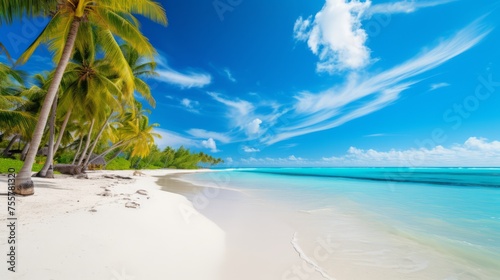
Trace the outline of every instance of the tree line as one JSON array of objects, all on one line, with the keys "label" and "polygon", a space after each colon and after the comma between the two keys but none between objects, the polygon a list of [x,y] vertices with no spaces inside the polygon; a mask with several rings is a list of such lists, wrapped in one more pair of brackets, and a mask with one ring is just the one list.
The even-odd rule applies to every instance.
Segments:
[{"label": "tree line", "polygon": [[[0,5],[0,26],[27,18],[44,17],[50,19],[43,30],[12,66],[0,62],[0,139],[11,139],[4,150],[4,156],[12,156],[17,153],[24,163],[16,178],[15,193],[23,195],[34,194],[34,184],[31,178],[32,167],[39,157],[40,150],[46,157],[44,165],[37,176],[52,177],[54,161],[61,160],[63,155],[70,155],[72,164],[86,168],[98,158],[113,159],[124,155],[133,161],[133,166],[139,166],[145,162],[160,164],[155,160],[156,148],[153,139],[161,137],[152,130],[159,124],[149,124],[149,111],[144,109],[138,99],[145,100],[154,108],[155,102],[146,79],[156,75],[155,50],[147,38],[141,33],[138,15],[163,25],[167,24],[166,12],[159,3],[149,0],[134,1],[124,0],[73,1],[69,0],[1,0]],[[46,45],[56,65],[54,70],[30,76],[14,67],[26,62],[41,44]],[[180,168],[192,168],[195,161],[193,154],[183,148],[175,151],[173,161],[165,160],[166,164]],[[209,164],[217,161],[198,153],[198,159]],[[7,48],[0,43],[0,54],[11,60]],[[24,145],[22,149],[11,151],[16,143]],[[167,159],[170,151],[163,151]]]}]

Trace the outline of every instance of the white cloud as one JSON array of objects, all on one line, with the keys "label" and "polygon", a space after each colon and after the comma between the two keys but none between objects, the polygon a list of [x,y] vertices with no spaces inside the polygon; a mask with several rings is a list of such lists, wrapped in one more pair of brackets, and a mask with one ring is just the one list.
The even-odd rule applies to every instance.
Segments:
[{"label": "white cloud", "polygon": [[500,166],[500,140],[491,141],[484,138],[475,137],[471,137],[461,144],[455,144],[445,147],[438,145],[420,148],[420,147],[404,150],[399,150],[393,149],[386,151],[380,151],[373,149],[361,149],[354,147],[349,148],[346,154],[339,156],[325,157],[321,159],[305,159],[292,155],[285,158],[257,158],[253,157],[247,158],[241,158],[240,162],[242,166],[275,166],[284,167],[289,166],[312,167],[318,166],[331,167],[344,167],[348,166],[357,167],[385,167],[389,166],[400,167],[491,167],[496,167]]},{"label": "white cloud", "polygon": [[260,125],[262,124],[262,120],[261,120],[257,118],[247,124],[246,129],[248,135],[254,135],[259,133],[260,129]]},{"label": "white cloud", "polygon": [[374,14],[387,14],[408,13],[412,13],[422,8],[432,7],[457,1],[455,0],[436,0],[432,1],[404,1],[388,3],[377,4],[370,7],[367,12],[367,16],[370,16]]},{"label": "white cloud", "polygon": [[[227,135],[232,135],[233,140],[239,141],[246,140],[252,140],[265,133],[267,129],[275,124],[280,116],[286,112],[286,110],[281,110],[281,105],[275,102],[269,101],[262,101],[256,105],[253,104],[245,100],[237,99],[239,98],[232,99],[225,97],[218,93],[212,92],[208,92],[208,95],[212,97],[215,100],[223,104],[228,108],[225,114],[230,126],[230,131]],[[256,114],[257,109],[267,113]]]},{"label": "white cloud", "polygon": [[160,75],[153,78],[159,81],[175,85],[181,88],[202,88],[211,83],[211,77],[209,74],[192,72],[181,73],[172,69],[157,69],[156,72]]},{"label": "white cloud", "polygon": [[162,149],[168,146],[175,148],[177,148],[181,146],[190,147],[195,147],[200,146],[194,140],[183,136],[177,133],[167,130],[158,128],[154,128],[154,132],[159,134],[163,137],[160,139],[155,139],[155,143]]},{"label": "white cloud", "polygon": [[211,84],[212,78],[210,74],[203,72],[189,70],[191,71],[180,72],[171,68],[168,63],[165,57],[161,55],[157,55],[155,59],[157,63],[157,67],[156,71],[159,75],[152,78],[158,81],[170,84],[175,85],[181,88],[201,88]]},{"label": "white cloud", "polygon": [[294,26],[294,36],[297,40],[306,41],[311,51],[319,57],[319,61],[317,65],[317,71],[333,73],[353,69],[359,69],[370,63],[370,51],[365,45],[367,37],[366,33],[361,26],[361,18],[364,12],[370,5],[370,1],[362,2],[355,0],[347,2],[344,0],[327,0],[322,9],[315,15],[314,20],[310,17],[306,19],[298,18]]},{"label": "white cloud", "polygon": [[319,60],[316,66],[317,72],[327,72],[331,74],[348,70],[358,70],[368,65],[371,61],[370,55],[371,51],[366,45],[368,37],[366,32],[363,28],[362,21],[368,19],[375,14],[413,13],[418,9],[440,5],[455,1],[453,0],[415,1],[404,1],[371,5],[373,3],[369,0],[365,1],[357,0],[326,0],[325,4],[322,8],[314,17],[310,16],[307,18],[299,17],[294,24],[294,39],[307,42],[308,46],[313,53],[318,56]]},{"label": "white cloud", "polygon": [[194,101],[186,98],[183,98],[180,102],[182,106],[183,106],[188,109],[188,111],[195,113],[199,113],[198,109],[195,108],[199,105],[199,103],[198,101]]},{"label": "white cloud", "polygon": [[227,157],[225,160],[226,163],[230,164],[234,162],[233,158],[231,157]]},{"label": "white cloud", "polygon": [[199,102],[198,101],[194,101],[186,98],[183,98],[180,103],[181,103],[181,105],[187,109],[187,111],[194,113],[200,113],[198,109],[196,108],[199,104]]},{"label": "white cloud", "polygon": [[246,146],[244,146],[243,149],[243,151],[247,153],[251,153],[260,152],[260,149],[250,147]]},{"label": "white cloud", "polygon": [[192,108],[191,100],[190,100],[186,98],[185,98],[181,100],[181,104],[184,106],[188,108]]},{"label": "white cloud", "polygon": [[382,137],[387,135],[383,133],[377,133],[375,134],[366,135],[363,137]]},{"label": "white cloud", "polygon": [[448,83],[442,82],[444,83],[439,83],[431,84],[430,87],[430,91],[433,91],[438,89],[441,88],[450,86],[450,84]]},{"label": "white cloud", "polygon": [[303,159],[299,157],[294,157],[296,156],[292,155],[288,157],[288,160],[293,161],[302,161]]},{"label": "white cloud", "polygon": [[489,141],[484,138],[471,137],[462,144],[456,144],[449,147],[438,146],[425,148],[402,150],[379,151],[372,149],[367,150],[351,147],[344,156],[337,157],[324,158],[322,159],[330,165],[347,166],[401,166],[410,167],[433,166],[480,166],[487,167],[500,166],[500,141]]},{"label": "white cloud", "polygon": [[234,82],[238,82],[237,81],[233,76],[229,69],[227,67],[226,69],[225,67],[224,72],[229,80],[234,83]]},{"label": "white cloud", "polygon": [[203,138],[207,139],[208,138],[212,138],[223,143],[229,143],[231,140],[231,138],[225,134],[216,132],[208,131],[201,129],[191,129],[187,131],[187,133],[197,138]]},{"label": "white cloud", "polygon": [[319,93],[303,92],[296,96],[296,105],[288,119],[290,123],[276,128],[273,134],[261,140],[266,144],[273,144],[293,137],[333,128],[355,119],[377,111],[390,105],[399,99],[401,93],[419,81],[415,78],[419,75],[435,68],[473,47],[477,44],[493,30],[482,23],[480,18],[461,30],[447,40],[443,40],[437,46],[430,48],[413,58],[399,65],[375,75],[366,75],[362,76],[355,73],[348,75],[345,83],[331,88]]},{"label": "white cloud", "polygon": [[292,144],[287,144],[280,147],[281,148],[287,149],[292,148],[298,146],[298,144],[296,143],[290,143]]},{"label": "white cloud", "polygon": [[231,111],[238,115],[248,115],[250,112],[254,110],[254,107],[250,102],[242,100],[235,100],[235,101],[224,98],[219,94],[214,92],[208,92],[208,95],[212,97],[215,100],[231,108]]},{"label": "white cloud", "polygon": [[215,153],[220,151],[217,149],[216,143],[213,138],[208,138],[210,139],[204,140],[201,142],[203,147],[207,148],[211,150],[211,152]]},{"label": "white cloud", "polygon": [[314,161],[305,159],[291,155],[291,156],[283,158],[277,157],[279,158],[264,157],[266,158],[257,158],[253,157],[245,158],[241,158],[239,161],[242,166],[264,166],[275,167],[298,166],[302,167],[307,166],[317,166],[322,165],[326,166],[325,161]]}]

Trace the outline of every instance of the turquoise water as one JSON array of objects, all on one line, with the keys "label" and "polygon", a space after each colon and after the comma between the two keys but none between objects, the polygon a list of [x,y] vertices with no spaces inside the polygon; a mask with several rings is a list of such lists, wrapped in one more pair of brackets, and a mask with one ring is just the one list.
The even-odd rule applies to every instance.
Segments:
[{"label": "turquoise water", "polygon": [[293,202],[306,210],[320,209],[340,206],[339,201],[348,201],[382,222],[393,232],[434,248],[439,247],[442,251],[488,267],[494,267],[500,264],[500,169],[486,168],[310,168],[256,168],[254,169],[238,169],[230,171],[189,175],[190,180],[204,182],[210,181],[218,186],[249,190],[279,200]]}]

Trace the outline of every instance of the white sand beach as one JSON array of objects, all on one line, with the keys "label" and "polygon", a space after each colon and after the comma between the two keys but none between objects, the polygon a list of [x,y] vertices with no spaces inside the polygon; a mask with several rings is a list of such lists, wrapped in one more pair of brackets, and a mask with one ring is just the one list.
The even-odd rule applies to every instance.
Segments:
[{"label": "white sand beach", "polygon": [[[298,211],[274,201],[270,202],[243,190],[237,191],[223,188],[210,190],[210,182],[199,186],[178,180],[177,176],[188,171],[172,170],[148,171],[140,176],[133,176],[133,171],[103,171],[89,172],[89,179],[77,179],[60,175],[55,179],[33,178],[36,184],[35,196],[16,197],[17,226],[16,239],[16,272],[9,272],[5,260],[0,271],[0,279],[62,279],[140,280],[145,279],[211,280],[334,279],[359,280],[408,279],[495,279],[486,271],[477,270],[470,264],[393,233],[377,230],[381,225],[358,213],[351,213],[352,208],[344,204],[339,208]],[[8,231],[2,230],[0,234],[0,251],[6,261],[8,250]],[[1,208],[0,222],[3,229],[8,224],[6,207]],[[0,184],[7,187],[7,176],[0,176]],[[319,225],[337,229],[333,232],[323,229]],[[0,199],[7,200],[3,194]]]},{"label": "white sand beach", "polygon": [[[159,190],[154,176],[183,171],[143,171],[146,176],[133,176],[133,171],[106,171],[89,173],[89,179],[76,179],[69,177],[50,179],[33,178],[36,184],[35,195],[26,197],[16,197],[17,226],[16,239],[17,248],[15,273],[7,271],[6,256],[8,250],[6,224],[7,208],[3,202],[0,217],[0,223],[3,228],[0,232],[0,251],[3,257],[0,279],[116,279],[219,279],[218,272],[224,256],[225,246],[225,234],[218,226],[203,216],[197,214],[188,200],[183,196]],[[116,175],[133,177],[133,180],[104,178],[103,175]],[[0,182],[7,190],[7,177],[1,176]],[[132,202],[139,204],[137,208],[127,208],[126,204]],[[145,189],[145,195],[136,192]],[[7,196],[0,196],[5,202]]]}]

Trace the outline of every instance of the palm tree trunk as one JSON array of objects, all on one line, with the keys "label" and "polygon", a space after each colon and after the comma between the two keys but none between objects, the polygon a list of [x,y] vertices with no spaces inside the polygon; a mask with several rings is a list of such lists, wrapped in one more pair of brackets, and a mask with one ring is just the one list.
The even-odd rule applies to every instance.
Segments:
[{"label": "palm tree trunk", "polygon": [[54,147],[55,125],[57,106],[57,97],[56,97],[53,104],[52,105],[52,109],[49,121],[49,134],[48,151],[45,163],[41,170],[36,174],[37,177],[52,178],[54,178],[53,173],[53,163]]},{"label": "palm tree trunk", "polygon": [[71,115],[72,111],[72,106],[67,112],[65,116],[65,118],[61,127],[59,133],[58,137],[54,146],[54,155],[55,155],[59,147],[63,137],[66,127]]},{"label": "palm tree trunk", "polygon": [[4,150],[2,155],[5,157],[11,156],[10,155],[9,150],[10,152],[10,150],[17,140],[19,140],[20,136],[19,134],[16,134],[10,141],[6,148]]},{"label": "palm tree trunk", "polygon": [[105,128],[113,113],[113,109],[110,114],[100,129],[97,135],[87,156],[84,163],[83,164],[84,168],[86,168],[89,162],[91,156]]},{"label": "palm tree trunk", "polygon": [[23,161],[25,161],[26,157],[28,151],[30,146],[30,142],[27,142],[24,147],[21,153],[21,158],[19,158]]},{"label": "palm tree trunk", "polygon": [[83,137],[81,137],[80,140],[80,142],[77,150],[75,154],[74,158],[72,162],[72,165],[75,165],[75,163],[81,150],[83,142]]},{"label": "palm tree trunk", "polygon": [[23,166],[16,177],[14,193],[21,195],[30,195],[34,194],[34,184],[31,178],[32,168],[35,161],[37,151],[43,136],[43,133],[49,116],[51,108],[55,98],[65,70],[68,64],[73,51],[74,46],[81,20],[79,17],[75,17],[71,25],[61,58],[56,68],[53,79],[49,87],[36,124],[31,142],[31,147],[28,152]]},{"label": "palm tree trunk", "polygon": [[123,148],[120,148],[122,149],[117,150],[113,156],[107,161],[105,167],[113,160],[117,157],[118,157],[121,152],[123,152]]},{"label": "palm tree trunk", "polygon": [[[103,157],[105,156],[115,149],[121,147],[126,144],[128,143],[124,141],[122,141],[115,143],[115,144],[99,155],[97,156],[99,157]],[[93,160],[90,161],[90,162],[91,163]]]},{"label": "palm tree trunk", "polygon": [[92,136],[91,138],[91,136],[93,128],[95,122],[95,118],[94,120],[93,118],[90,127],[90,129],[88,134],[86,144],[84,149],[77,164],[78,165],[80,166],[82,163],[89,148]]}]

